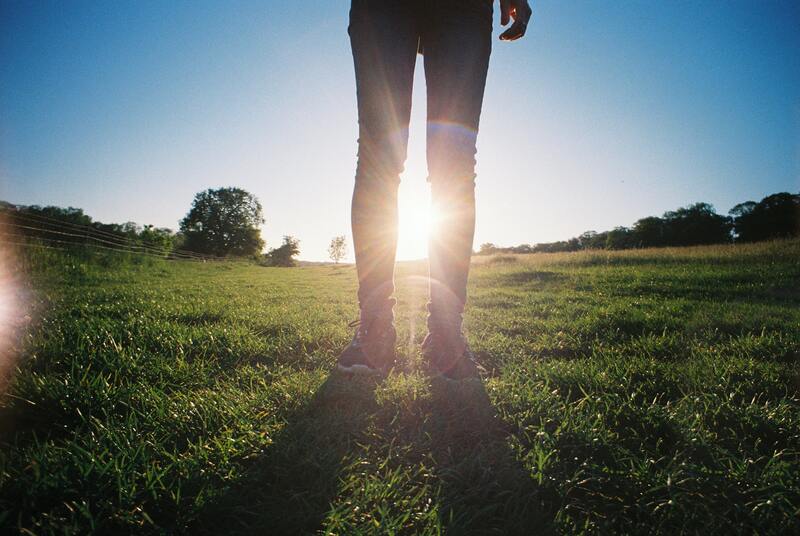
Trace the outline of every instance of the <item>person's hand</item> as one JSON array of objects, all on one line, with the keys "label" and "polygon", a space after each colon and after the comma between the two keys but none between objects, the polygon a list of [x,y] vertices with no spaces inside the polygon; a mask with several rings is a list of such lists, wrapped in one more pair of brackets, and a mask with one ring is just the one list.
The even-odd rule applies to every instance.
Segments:
[{"label": "person's hand", "polygon": [[513,24],[499,36],[500,40],[509,41],[513,41],[524,36],[532,13],[528,0],[500,0],[501,20],[501,25],[505,26],[513,19]]}]

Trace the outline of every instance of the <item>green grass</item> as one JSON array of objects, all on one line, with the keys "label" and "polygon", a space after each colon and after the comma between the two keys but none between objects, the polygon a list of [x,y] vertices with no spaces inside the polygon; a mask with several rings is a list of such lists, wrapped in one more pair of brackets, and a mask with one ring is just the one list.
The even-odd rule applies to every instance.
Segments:
[{"label": "green grass", "polygon": [[403,369],[378,382],[332,374],[336,354],[350,339],[347,322],[357,317],[355,272],[351,266],[284,269],[231,263],[207,264],[66,256],[53,250],[26,254],[17,265],[26,280],[34,318],[18,342],[21,354],[2,406],[0,465],[0,529],[33,533],[423,533],[427,534],[636,533],[788,534],[800,532],[800,289],[800,241],[742,246],[475,258],[466,325],[471,345],[489,374],[482,384],[448,385],[418,373],[426,296],[423,263],[400,263],[397,276],[399,350]]}]

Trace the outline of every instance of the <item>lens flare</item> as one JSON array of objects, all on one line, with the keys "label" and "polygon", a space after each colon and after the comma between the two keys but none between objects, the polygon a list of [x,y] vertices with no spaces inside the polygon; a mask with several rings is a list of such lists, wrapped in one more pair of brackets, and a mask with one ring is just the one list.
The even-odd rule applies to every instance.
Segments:
[{"label": "lens flare", "polygon": [[397,259],[402,261],[426,259],[428,255],[428,242],[431,234],[435,233],[442,215],[431,205],[430,184],[424,181],[424,172],[415,169],[404,174],[398,192],[398,206],[399,210]]},{"label": "lens flare", "polygon": [[16,257],[12,245],[0,242],[0,392],[4,392],[17,358],[18,343],[24,326],[30,322],[30,317],[24,306],[25,300],[22,299],[24,288],[16,275],[17,271],[13,269]]},{"label": "lens flare", "polygon": [[409,181],[403,181],[400,186],[398,194],[399,214],[398,237],[398,247],[397,256],[398,260],[408,260],[421,259],[427,257],[427,247],[431,224],[430,201],[427,185],[422,180],[417,184],[413,184]]}]

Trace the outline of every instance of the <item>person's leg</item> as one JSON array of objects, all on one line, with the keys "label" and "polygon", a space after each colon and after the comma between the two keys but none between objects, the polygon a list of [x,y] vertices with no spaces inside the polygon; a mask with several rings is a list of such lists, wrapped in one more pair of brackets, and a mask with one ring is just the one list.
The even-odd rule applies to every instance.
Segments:
[{"label": "person's leg", "polygon": [[429,244],[430,287],[429,326],[433,329],[437,323],[451,324],[460,334],[461,319],[466,299],[466,290],[475,224],[474,172],[477,134],[491,48],[492,0],[442,0],[430,12],[429,22],[423,31],[424,58],[428,98],[427,152],[433,209],[438,220]]},{"label": "person's leg", "polygon": [[359,285],[358,297],[363,316],[391,314],[393,286],[393,274],[397,241],[397,190],[406,155],[414,70],[418,40],[418,31],[409,1],[401,0],[352,0],[349,29],[356,76],[359,128],[358,160],[352,203],[351,222]]},{"label": "person's leg", "polygon": [[361,373],[387,370],[394,362],[396,334],[393,324],[393,277],[397,239],[397,190],[406,154],[414,69],[419,34],[413,13],[406,0],[352,0],[349,31],[355,68],[359,122],[359,139],[358,160],[352,202],[351,222],[359,285],[360,318],[352,341],[339,355],[337,368],[345,372]]}]

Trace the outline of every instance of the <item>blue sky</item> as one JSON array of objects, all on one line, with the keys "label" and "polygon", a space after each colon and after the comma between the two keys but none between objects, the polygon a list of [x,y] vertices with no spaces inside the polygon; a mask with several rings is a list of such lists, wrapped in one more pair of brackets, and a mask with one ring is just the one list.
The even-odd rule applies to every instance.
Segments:
[{"label": "blue sky", "polygon": [[[0,198],[14,203],[76,206],[104,222],[132,221],[176,228],[196,192],[210,187],[239,186],[257,194],[264,207],[267,245],[276,246],[284,233],[300,238],[303,259],[322,260],[332,235],[349,233],[349,206],[355,162],[357,132],[354,77],[346,29],[349,3],[344,0],[307,1],[301,5],[284,1],[0,2]],[[536,1],[528,37],[512,44],[495,40],[479,137],[476,246],[487,241],[508,245],[565,239],[589,229],[601,231],[698,201],[708,201],[723,213],[738,202],[800,187],[800,2]],[[418,65],[408,162],[401,187],[401,258],[424,256],[424,237],[416,224],[425,208],[427,191],[424,162],[424,75]]]}]

